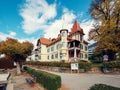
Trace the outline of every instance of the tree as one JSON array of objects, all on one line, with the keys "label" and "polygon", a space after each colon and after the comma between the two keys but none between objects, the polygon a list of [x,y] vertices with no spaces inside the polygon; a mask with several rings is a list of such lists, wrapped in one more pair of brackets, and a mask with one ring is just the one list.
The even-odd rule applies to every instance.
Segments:
[{"label": "tree", "polygon": [[120,1],[118,0],[93,0],[90,7],[89,11],[91,16],[96,22],[94,25],[94,28],[90,30],[89,34],[89,38],[90,40],[92,39],[97,41],[98,43],[97,49],[95,50],[100,51],[100,49],[105,49],[115,51],[115,52],[120,51],[120,37],[119,39],[120,35]]},{"label": "tree", "polygon": [[14,61],[17,63],[17,73],[20,74],[21,73],[20,70],[20,65],[19,65],[21,61],[25,61],[28,55],[30,55],[30,54],[33,49],[33,44],[28,42],[24,42],[22,43],[18,42],[18,40],[10,38],[6,38],[8,39],[5,41],[0,42],[0,53],[6,54],[5,55],[5,56]]}]

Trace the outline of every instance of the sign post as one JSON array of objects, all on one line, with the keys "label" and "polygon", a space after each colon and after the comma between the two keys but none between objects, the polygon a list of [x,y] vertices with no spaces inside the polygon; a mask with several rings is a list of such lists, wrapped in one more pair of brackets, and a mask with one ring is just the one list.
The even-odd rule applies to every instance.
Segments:
[{"label": "sign post", "polygon": [[71,63],[71,72],[72,74],[72,70],[77,70],[79,73],[79,67],[78,63]]},{"label": "sign post", "polygon": [[108,71],[107,70],[107,66],[106,63],[108,60],[108,55],[106,53],[103,57],[104,68],[104,72]]},{"label": "sign post", "polygon": [[104,61],[108,61],[108,55],[104,55],[103,58]]}]

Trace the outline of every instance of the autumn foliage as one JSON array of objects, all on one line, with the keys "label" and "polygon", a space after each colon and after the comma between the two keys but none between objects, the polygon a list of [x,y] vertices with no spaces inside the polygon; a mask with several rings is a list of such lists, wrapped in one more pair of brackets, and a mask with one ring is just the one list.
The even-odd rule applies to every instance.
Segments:
[{"label": "autumn foliage", "polygon": [[0,53],[6,54],[5,55],[5,56],[12,60],[16,61],[14,62],[24,61],[29,54],[30,56],[30,54],[33,49],[33,44],[29,42],[24,42],[22,43],[18,42],[18,40],[10,38],[6,38],[8,39],[5,41],[0,42]]},{"label": "autumn foliage", "polygon": [[91,16],[95,21],[96,23],[94,24],[94,28],[90,30],[89,34],[89,38],[90,40],[92,39],[98,42],[97,50],[99,51],[100,49],[104,49],[111,50],[116,51],[114,52],[120,51],[120,0],[92,0],[91,6],[90,7],[89,12]]}]

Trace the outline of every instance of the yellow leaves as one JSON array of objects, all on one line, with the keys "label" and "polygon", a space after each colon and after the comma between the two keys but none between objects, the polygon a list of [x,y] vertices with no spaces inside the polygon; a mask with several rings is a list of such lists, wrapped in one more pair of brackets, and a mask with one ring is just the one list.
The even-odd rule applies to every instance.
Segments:
[{"label": "yellow leaves", "polygon": [[16,40],[16,39],[9,38],[5,41],[0,42],[0,52],[5,54],[14,59],[15,59],[16,62],[17,58],[19,61],[19,59],[23,59],[31,52],[33,48],[33,44],[32,44],[28,42],[21,43]]},{"label": "yellow leaves", "polygon": [[[96,48],[101,49],[102,49],[106,48],[114,51],[120,51],[120,13],[119,15],[120,11],[120,0],[93,0],[91,5],[90,10],[91,18],[92,16],[94,20],[95,19],[97,22],[101,22],[101,24],[99,24],[99,27],[96,33],[96,29],[96,28],[91,30],[89,33],[89,37],[94,40],[97,40],[98,42],[98,47]],[[99,34],[97,34],[98,31]]]}]

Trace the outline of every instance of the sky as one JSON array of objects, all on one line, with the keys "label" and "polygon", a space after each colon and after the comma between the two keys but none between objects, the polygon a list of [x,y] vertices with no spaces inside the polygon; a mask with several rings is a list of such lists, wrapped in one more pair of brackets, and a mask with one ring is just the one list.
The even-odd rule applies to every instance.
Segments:
[{"label": "sky", "polygon": [[91,0],[0,0],[0,41],[6,40],[7,37],[9,37],[17,39],[21,42],[25,41],[29,41],[36,45],[37,41],[40,37],[52,38],[56,38],[62,28],[67,29],[70,31],[75,20],[77,20],[86,35],[84,37],[85,40],[88,40],[88,33],[89,31],[92,27],[94,22],[91,18],[88,11],[90,7]]}]

